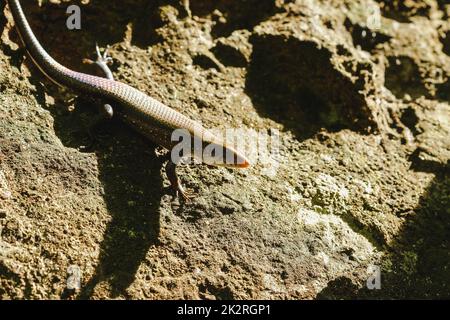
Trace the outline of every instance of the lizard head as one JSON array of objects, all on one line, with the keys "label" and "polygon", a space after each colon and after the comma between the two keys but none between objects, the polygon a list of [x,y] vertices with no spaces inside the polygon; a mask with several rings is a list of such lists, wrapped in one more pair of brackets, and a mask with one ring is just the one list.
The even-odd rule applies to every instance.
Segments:
[{"label": "lizard head", "polygon": [[209,165],[216,166],[234,168],[246,168],[250,166],[250,162],[245,156],[244,154],[231,147],[221,143],[214,142],[207,144],[203,151],[203,155],[202,162]]},{"label": "lizard head", "polygon": [[172,141],[182,141],[172,149],[172,160],[174,163],[178,163],[179,159],[193,158],[201,163],[213,166],[217,166],[233,168],[245,168],[250,166],[250,163],[244,153],[226,143],[218,136],[214,135],[200,126],[194,134],[187,131],[180,131],[178,136]]}]

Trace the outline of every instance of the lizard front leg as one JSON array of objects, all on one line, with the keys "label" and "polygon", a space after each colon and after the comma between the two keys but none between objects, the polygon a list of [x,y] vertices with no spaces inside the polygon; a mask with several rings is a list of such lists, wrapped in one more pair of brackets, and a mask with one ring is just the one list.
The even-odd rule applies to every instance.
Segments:
[{"label": "lizard front leg", "polygon": [[[109,67],[113,60],[109,53],[109,45],[104,51],[102,55],[101,51],[96,43],[96,50],[97,58],[95,61],[88,59],[84,59],[83,62],[87,64],[94,64],[98,66],[102,71],[104,73],[104,77],[110,80],[114,80],[114,77]],[[111,105],[107,103],[102,106],[100,110],[101,114],[103,115],[105,119],[111,119],[114,113]]]}]

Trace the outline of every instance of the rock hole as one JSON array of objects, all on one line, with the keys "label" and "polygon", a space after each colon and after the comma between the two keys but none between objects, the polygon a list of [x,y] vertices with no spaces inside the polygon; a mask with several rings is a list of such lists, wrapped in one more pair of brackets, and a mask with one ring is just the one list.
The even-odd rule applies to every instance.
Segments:
[{"label": "rock hole", "polygon": [[422,96],[428,96],[428,92],[422,81],[419,68],[411,57],[404,56],[394,57],[392,56],[388,58],[389,65],[386,70],[385,77],[385,87],[389,89],[397,98],[401,99],[405,98],[405,95],[409,95],[411,98],[416,99]]},{"label": "rock hole", "polygon": [[212,14],[212,17],[215,21],[215,25],[212,30],[212,35],[216,38],[229,36],[234,30],[244,29],[251,30],[258,24],[280,10],[276,5],[276,1],[246,0],[237,1],[223,0],[217,0],[215,1],[191,1],[190,8],[193,15],[202,17]]},{"label": "rock hole", "polygon": [[357,131],[368,131],[373,124],[372,118],[360,89],[346,77],[335,69],[331,62],[331,52],[323,47],[319,49],[315,43],[300,40],[293,38],[287,39],[282,36],[264,35],[266,36],[252,36],[250,42],[254,45],[246,81],[246,92],[252,99],[261,114],[284,124],[287,129],[291,129],[296,133],[298,138],[306,138],[310,135],[318,132],[322,127],[332,131],[348,128]]},{"label": "rock hole", "polygon": [[194,56],[193,59],[193,65],[197,65],[203,69],[207,70],[210,69],[215,69],[219,72],[221,70],[221,66],[219,61],[214,57],[212,53],[208,52],[209,53],[200,53]]},{"label": "rock hole", "polygon": [[377,0],[380,6],[381,12],[384,17],[395,20],[401,23],[410,23],[413,16],[422,16],[429,17],[431,9],[431,6],[424,1],[414,1],[392,0]]},{"label": "rock hole", "polygon": [[391,39],[391,37],[382,33],[373,31],[365,27],[363,27],[357,24],[353,24],[349,19],[346,19],[345,24],[346,29],[351,33],[354,45],[359,46],[366,51],[371,52],[375,49],[377,45],[387,42]]},{"label": "rock hole", "polygon": [[442,84],[437,86],[437,97],[438,99],[448,103],[450,104],[450,78],[448,78],[446,82]]},{"label": "rock hole", "polygon": [[418,135],[420,133],[417,129],[417,125],[419,121],[419,119],[414,108],[410,107],[409,107],[402,111],[402,113],[400,119],[403,124],[409,128],[414,135]]},{"label": "rock hole", "polygon": [[237,48],[222,42],[218,42],[215,47],[211,50],[214,55],[226,66],[237,67],[245,67],[248,62],[244,54]]},{"label": "rock hole", "polygon": [[440,39],[441,42],[443,46],[443,51],[446,55],[450,56],[450,31],[447,31]]}]

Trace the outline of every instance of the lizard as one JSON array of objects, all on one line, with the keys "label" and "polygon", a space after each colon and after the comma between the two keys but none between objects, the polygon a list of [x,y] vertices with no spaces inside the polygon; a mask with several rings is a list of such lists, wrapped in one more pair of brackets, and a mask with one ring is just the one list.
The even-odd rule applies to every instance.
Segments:
[{"label": "lizard", "polygon": [[[213,149],[221,152],[202,153],[195,149],[195,143],[191,143],[190,155],[202,155],[195,159],[203,164],[214,166],[224,166],[234,168],[245,168],[251,165],[245,155],[226,143],[221,137],[215,135],[201,124],[139,90],[125,83],[114,80],[110,71],[104,71],[107,77],[100,77],[75,71],[65,67],[52,58],[48,52],[44,49],[34,34],[23,11],[19,0],[7,0],[18,33],[27,53],[41,72],[53,82],[60,86],[67,87],[78,94],[96,97],[105,102],[105,112],[110,116],[117,117],[133,129],[158,145],[170,151],[176,147],[179,141],[173,141],[172,134],[177,128],[189,133],[191,140],[200,140],[202,150],[209,146]],[[166,173],[172,187],[183,199],[187,200],[191,198],[182,185],[176,171],[176,167],[179,161],[173,161],[173,157],[166,163]]]}]

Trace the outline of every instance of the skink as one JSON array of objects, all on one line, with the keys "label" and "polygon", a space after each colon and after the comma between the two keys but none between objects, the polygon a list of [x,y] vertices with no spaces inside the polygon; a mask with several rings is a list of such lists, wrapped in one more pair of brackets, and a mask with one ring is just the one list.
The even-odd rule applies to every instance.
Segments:
[{"label": "skink", "polygon": [[[7,0],[18,32],[27,52],[39,69],[51,80],[57,84],[67,87],[80,94],[97,97],[114,106],[114,114],[137,131],[155,143],[169,150],[177,145],[179,141],[172,141],[172,133],[177,129],[183,129],[191,135],[192,139],[201,139],[203,148],[208,145],[222,149],[218,156],[212,155],[206,158],[202,157],[201,162],[210,165],[225,166],[239,168],[249,167],[249,162],[244,155],[232,147],[225,144],[223,139],[214,135],[200,124],[140,91],[126,84],[112,79],[112,77],[104,78],[74,71],[67,68],[55,61],[43,48],[35,36],[25,16],[18,0]],[[181,185],[175,170],[176,163],[169,161],[166,170],[170,183],[183,198],[189,197]]]}]

